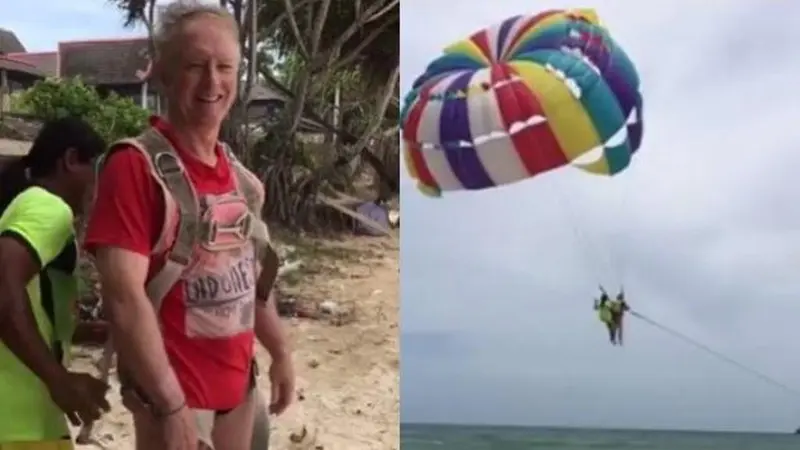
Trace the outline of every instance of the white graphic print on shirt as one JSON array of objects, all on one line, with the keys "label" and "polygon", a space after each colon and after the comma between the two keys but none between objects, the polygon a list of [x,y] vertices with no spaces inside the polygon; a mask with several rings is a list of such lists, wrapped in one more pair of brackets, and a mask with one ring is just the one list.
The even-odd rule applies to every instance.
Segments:
[{"label": "white graphic print on shirt", "polygon": [[[231,201],[231,196],[205,196],[200,203],[204,207],[203,218],[206,223],[211,223],[213,229],[222,231],[215,233],[213,242],[198,246],[195,255],[195,262],[185,275],[186,333],[188,337],[203,338],[224,338],[234,336],[253,329],[256,286],[256,269],[255,250],[251,241],[243,239],[242,233],[235,231],[236,224],[242,223],[241,217],[248,212],[246,204],[242,201]],[[231,239],[240,239],[241,245],[231,246]],[[218,249],[214,249],[214,242],[218,242],[222,244]],[[225,232],[227,236],[219,236]]]}]

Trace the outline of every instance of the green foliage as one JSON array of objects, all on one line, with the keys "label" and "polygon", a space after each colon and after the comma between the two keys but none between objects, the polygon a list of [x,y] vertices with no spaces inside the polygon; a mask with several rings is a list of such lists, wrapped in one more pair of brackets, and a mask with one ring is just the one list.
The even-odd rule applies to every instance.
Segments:
[{"label": "green foliage", "polygon": [[9,108],[10,112],[14,113],[25,114],[31,114],[30,108],[25,103],[23,100],[23,96],[24,92],[16,91],[9,94]]},{"label": "green foliage", "polygon": [[[355,33],[347,33],[348,38],[342,43],[340,58],[354,52],[359,55],[350,67],[360,69],[363,80],[373,88],[383,85],[388,79],[393,69],[399,62],[399,15],[400,7],[398,3],[384,14],[358,28]],[[323,55],[332,50],[335,44],[350,30],[359,14],[357,8],[363,11],[370,9],[377,11],[389,6],[392,0],[364,0],[357,2],[350,0],[332,0],[322,31],[319,50]],[[262,2],[258,21],[260,28],[270,30],[271,36],[260,35],[262,39],[268,37],[274,47],[282,56],[297,51],[299,46],[288,20],[281,19],[286,12],[286,3],[278,1]],[[308,40],[319,16],[319,2],[304,2],[300,0],[294,0],[288,3],[297,7],[293,14],[302,35]],[[362,42],[373,32],[378,33],[377,38],[361,49]]]},{"label": "green foliage", "polygon": [[[335,91],[338,87],[340,94],[339,116],[340,120],[339,127],[346,129],[352,134],[358,136],[365,132],[370,119],[376,113],[377,105],[375,99],[364,92],[369,92],[368,82],[364,78],[362,72],[358,67],[342,69],[325,77],[313,77],[306,98],[306,106],[328,120],[332,122],[335,97]],[[275,67],[275,71],[278,80],[290,89],[296,91],[303,74],[307,71],[308,63],[296,52],[289,52]],[[397,113],[392,107],[385,114],[385,126],[390,126],[397,121]]]},{"label": "green foliage", "polygon": [[15,100],[17,109],[45,120],[72,115],[85,118],[109,142],[139,134],[147,124],[148,112],[130,99],[122,97],[113,92],[104,98],[91,86],[85,84],[78,78],[73,79],[50,79],[38,82]]}]

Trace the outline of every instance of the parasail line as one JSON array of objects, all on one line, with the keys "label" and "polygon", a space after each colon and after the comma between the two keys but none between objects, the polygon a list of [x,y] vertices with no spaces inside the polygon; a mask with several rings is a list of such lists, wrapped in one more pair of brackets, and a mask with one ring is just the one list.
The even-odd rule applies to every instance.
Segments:
[{"label": "parasail line", "polygon": [[755,369],[751,368],[720,352],[678,331],[664,325],[636,311],[630,310],[629,314],[659,329],[664,332],[673,336],[711,355],[724,362],[750,374],[769,384],[795,395],[800,396],[800,391],[793,388]]}]

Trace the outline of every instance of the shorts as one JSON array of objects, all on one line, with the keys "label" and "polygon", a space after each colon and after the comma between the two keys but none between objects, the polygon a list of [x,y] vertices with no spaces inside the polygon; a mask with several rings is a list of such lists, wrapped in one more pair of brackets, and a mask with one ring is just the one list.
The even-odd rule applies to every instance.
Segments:
[{"label": "shorts", "polygon": [[[203,448],[210,450],[214,450],[212,435],[215,422],[217,418],[233,411],[233,409],[217,410],[191,409],[194,416],[197,430],[198,440],[203,444]],[[255,360],[253,360],[250,370],[250,374],[248,388],[243,404],[256,398],[258,370]],[[126,389],[131,389],[143,404],[151,405],[144,393],[133,384],[128,377],[120,374],[121,390]],[[59,448],[42,448],[42,450],[63,450]],[[72,450],[72,447],[63,449],[64,450]],[[0,450],[6,450],[6,449],[0,446]],[[25,447],[19,450],[29,450]],[[8,450],[18,450],[15,448]],[[40,450],[38,448],[30,450]]]},{"label": "shorts", "polygon": [[[121,393],[125,389],[130,389],[134,392],[141,402],[147,405],[152,405],[145,394],[135,385],[129,377],[120,372],[119,376],[121,385],[120,389]],[[254,359],[250,367],[250,372],[248,386],[248,395],[257,387],[258,368]],[[224,415],[229,413],[234,409],[226,409],[224,410],[219,410],[213,411],[218,415]]]}]

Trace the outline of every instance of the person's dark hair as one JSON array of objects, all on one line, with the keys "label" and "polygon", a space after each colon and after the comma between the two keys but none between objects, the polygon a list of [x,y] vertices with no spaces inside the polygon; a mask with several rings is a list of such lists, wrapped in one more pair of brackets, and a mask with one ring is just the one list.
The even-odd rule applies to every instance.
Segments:
[{"label": "person's dark hair", "polygon": [[74,148],[77,153],[79,161],[88,163],[103,152],[107,146],[104,140],[85,120],[75,117],[65,117],[46,122],[34,141],[27,155],[6,165],[0,173],[0,213],[5,210],[15,197],[32,185],[32,180],[46,178],[55,174],[59,163],[69,149]]}]

